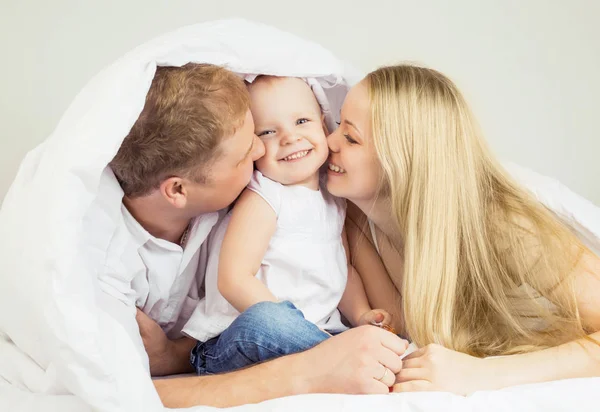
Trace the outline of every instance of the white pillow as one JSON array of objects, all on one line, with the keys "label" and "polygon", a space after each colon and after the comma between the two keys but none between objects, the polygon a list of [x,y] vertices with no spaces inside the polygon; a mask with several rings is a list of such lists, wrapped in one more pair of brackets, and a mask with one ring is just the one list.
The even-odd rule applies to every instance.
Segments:
[{"label": "white pillow", "polygon": [[541,202],[554,212],[560,220],[570,227],[580,240],[598,256],[600,256],[600,209],[591,202],[575,193],[555,179],[541,175],[531,170],[519,166],[513,163],[505,163],[504,166],[511,175],[527,189]]}]

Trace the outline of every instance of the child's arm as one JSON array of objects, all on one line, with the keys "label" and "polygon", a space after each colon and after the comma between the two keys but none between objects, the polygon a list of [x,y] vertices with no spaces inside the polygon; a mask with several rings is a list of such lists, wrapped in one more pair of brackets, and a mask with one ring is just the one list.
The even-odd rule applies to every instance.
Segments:
[{"label": "child's arm", "polygon": [[351,324],[353,326],[358,326],[361,322],[363,315],[364,315],[371,310],[361,278],[356,270],[350,262],[350,257],[347,237],[345,228],[342,233],[342,238],[347,258],[348,271],[347,280],[347,284],[343,295],[338,307],[341,312]]},{"label": "child's arm", "polygon": [[256,193],[246,188],[233,208],[232,216],[221,247],[218,274],[218,289],[226,300],[241,313],[251,306],[262,301],[277,301],[277,299],[261,281],[255,277],[260,267],[263,258],[268,248],[270,240],[276,230],[276,215],[272,208]]}]

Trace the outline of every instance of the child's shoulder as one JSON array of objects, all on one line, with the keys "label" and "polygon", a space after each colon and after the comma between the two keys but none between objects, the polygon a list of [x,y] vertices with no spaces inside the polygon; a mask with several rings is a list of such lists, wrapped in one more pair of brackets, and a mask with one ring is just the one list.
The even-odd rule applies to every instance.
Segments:
[{"label": "child's shoulder", "polygon": [[280,183],[273,180],[265,176],[259,171],[255,170],[252,175],[251,179],[247,187],[254,191],[279,192],[285,187]]},{"label": "child's shoulder", "polygon": [[282,197],[281,193],[283,186],[279,183],[272,180],[265,176],[259,171],[255,170],[247,187],[247,189],[253,191],[265,200],[273,209],[278,216]]}]

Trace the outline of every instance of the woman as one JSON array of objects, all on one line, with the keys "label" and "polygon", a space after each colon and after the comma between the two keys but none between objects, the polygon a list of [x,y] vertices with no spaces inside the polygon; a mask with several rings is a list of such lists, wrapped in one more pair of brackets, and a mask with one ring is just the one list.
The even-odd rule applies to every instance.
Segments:
[{"label": "woman", "polygon": [[442,390],[462,394],[519,384],[575,377],[600,376],[600,261],[576,237],[505,172],[488,150],[472,114],[456,86],[442,74],[428,69],[404,65],[383,68],[371,73],[350,91],[342,109],[340,127],[329,137],[330,157],[328,188],[332,194],[349,199],[347,225],[352,263],[361,275],[371,304],[394,314],[394,327],[421,348],[406,358],[396,378],[395,391]]}]

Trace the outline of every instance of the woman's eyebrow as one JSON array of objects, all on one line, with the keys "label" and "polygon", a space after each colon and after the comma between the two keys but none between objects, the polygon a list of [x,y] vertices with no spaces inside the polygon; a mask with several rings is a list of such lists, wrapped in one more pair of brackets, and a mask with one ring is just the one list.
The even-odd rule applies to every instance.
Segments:
[{"label": "woman's eyebrow", "polygon": [[344,123],[345,123],[351,126],[362,135],[362,133],[358,127],[353,123],[350,121],[346,119],[344,119]]}]

